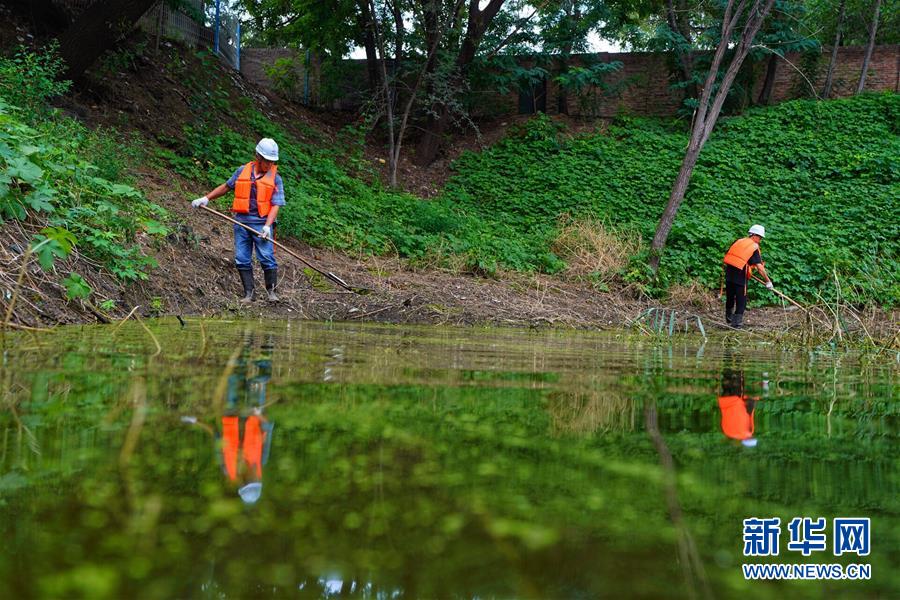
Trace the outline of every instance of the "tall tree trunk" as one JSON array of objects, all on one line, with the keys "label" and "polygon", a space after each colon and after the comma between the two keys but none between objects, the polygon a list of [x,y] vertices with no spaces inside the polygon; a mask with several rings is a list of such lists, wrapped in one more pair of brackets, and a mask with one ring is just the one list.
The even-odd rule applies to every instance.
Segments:
[{"label": "tall tree trunk", "polygon": [[828,67],[822,95],[822,99],[828,99],[831,95],[834,71],[836,66],[838,51],[842,37],[842,29],[845,16],[846,0],[840,0],[839,13],[837,22],[835,38]]},{"label": "tall tree trunk", "polygon": [[651,246],[650,265],[654,272],[658,271],[659,260],[668,235],[673,225],[677,212],[684,197],[692,176],[692,172],[699,158],[702,145],[693,141],[687,150],[670,194],[669,200],[658,224]]},{"label": "tall tree trunk", "polygon": [[[388,120],[390,185],[395,188],[398,184],[398,172],[402,146],[405,133],[416,97],[426,77],[434,68],[437,51],[443,36],[450,30],[462,7],[463,0],[456,0],[455,7],[450,13],[446,23],[441,24],[439,10],[434,1],[425,6],[426,36],[428,43],[428,53],[414,84],[408,90],[408,97],[398,124],[394,123],[399,105],[395,108],[397,97],[398,76],[388,77],[384,58],[386,53],[384,43],[377,21],[373,21],[373,32],[377,48],[381,53],[380,68],[380,82],[386,114]],[[402,59],[403,43],[399,40],[395,48],[395,62],[399,63]],[[402,40],[405,32],[401,21],[395,24],[397,37]],[[402,13],[395,10],[392,15],[396,19],[402,19]],[[374,14],[374,0],[368,0],[370,11]]]},{"label": "tall tree trunk", "polygon": [[[678,175],[672,188],[668,202],[659,223],[651,245],[649,264],[655,274],[658,269],[661,255],[678,210],[683,200],[694,169],[702,149],[711,134],[735,78],[751,47],[753,41],[776,0],[753,0],[749,10],[745,11],[747,0],[740,0],[736,8],[734,0],[728,0],[724,14],[720,41],[714,54],[694,116],[690,141]],[[745,15],[745,22],[739,41],[734,49],[731,61],[711,103],[712,90],[720,67],[738,23]]]},{"label": "tall tree trunk", "polygon": [[773,90],[779,55],[773,52],[771,55],[767,64],[766,72],[763,86],[759,95],[757,103],[761,105],[766,105],[770,104],[772,91]]},{"label": "tall tree trunk", "polygon": [[858,95],[864,91],[869,64],[875,43],[878,25],[881,0],[875,0],[872,19],[869,30],[869,36],[860,76],[859,82],[856,92]]},{"label": "tall tree trunk", "polygon": [[363,32],[363,44],[366,56],[366,67],[369,86],[372,91],[378,90],[381,84],[379,76],[379,65],[374,30],[374,18],[370,10],[368,0],[361,0],[358,4],[359,10],[357,24]]},{"label": "tall tree trunk", "polygon": [[404,58],[403,54],[405,31],[404,21],[403,20],[402,9],[398,0],[395,0],[391,5],[395,26],[395,45],[393,71],[396,78],[402,70],[402,63]]},{"label": "tall tree trunk", "polygon": [[157,0],[96,0],[66,31],[60,38],[60,54],[68,67],[62,78],[79,80],[85,72],[105,51],[114,47],[121,37],[131,31],[135,24]]},{"label": "tall tree trunk", "polygon": [[[483,8],[479,8],[480,0],[470,0],[468,10],[468,20],[464,37],[455,61],[456,72],[452,76],[451,89],[456,88],[465,80],[467,70],[474,59],[485,32],[505,0],[492,0]],[[432,109],[432,113],[425,125],[424,130],[416,149],[415,162],[421,166],[427,165],[434,161],[440,149],[444,135],[450,125],[451,116],[447,103],[441,103]]]}]

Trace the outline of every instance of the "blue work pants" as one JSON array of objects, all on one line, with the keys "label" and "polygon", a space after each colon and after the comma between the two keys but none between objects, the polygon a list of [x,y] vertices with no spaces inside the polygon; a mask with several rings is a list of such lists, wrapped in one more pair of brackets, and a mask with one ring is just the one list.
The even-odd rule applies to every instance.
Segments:
[{"label": "blue work pants", "polygon": [[[255,247],[257,258],[264,271],[276,269],[277,265],[274,254],[274,246],[271,240],[266,240],[237,225],[234,225],[234,253],[235,263],[238,270],[252,270],[252,255]],[[258,223],[250,222],[245,224],[256,231],[261,232],[265,222],[263,221]]]}]

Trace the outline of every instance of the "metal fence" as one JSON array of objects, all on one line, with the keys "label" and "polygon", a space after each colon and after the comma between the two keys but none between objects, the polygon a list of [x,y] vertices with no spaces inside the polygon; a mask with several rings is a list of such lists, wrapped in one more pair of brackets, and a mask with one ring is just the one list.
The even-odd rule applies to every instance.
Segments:
[{"label": "metal fence", "polygon": [[[191,47],[209,47],[213,45],[213,31],[182,11],[173,9],[166,2],[159,2],[144,15],[138,24],[140,28],[149,33],[163,37],[177,40]],[[197,10],[197,15],[202,14],[202,0],[193,0],[189,3]]]},{"label": "metal fence", "polygon": [[241,27],[240,20],[233,15],[218,15],[213,25],[214,39],[213,48],[222,58],[236,70],[240,71],[240,45]]},{"label": "metal fence", "polygon": [[[160,0],[138,21],[138,27],[150,34],[177,40],[191,47],[208,47],[218,53],[225,62],[235,69],[240,70],[240,21],[236,16],[219,14],[219,2],[215,0],[182,0],[181,4],[185,6],[186,10],[173,9],[165,0]],[[53,0],[74,18],[92,5],[97,0]],[[203,22],[208,6],[215,9],[212,27],[206,26]]]}]

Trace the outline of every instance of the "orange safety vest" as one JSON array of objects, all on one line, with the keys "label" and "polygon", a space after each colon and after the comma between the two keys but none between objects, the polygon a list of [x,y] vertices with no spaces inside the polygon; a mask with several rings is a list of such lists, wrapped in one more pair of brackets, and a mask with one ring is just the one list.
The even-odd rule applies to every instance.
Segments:
[{"label": "orange safety vest", "polygon": [[752,412],[748,413],[745,405],[746,396],[730,395],[732,396],[718,396],[718,402],[722,414],[721,425],[723,433],[728,437],[737,440],[744,440],[752,438],[754,433],[754,420]]},{"label": "orange safety vest", "polygon": [[725,255],[723,261],[725,264],[730,265],[740,270],[747,268],[749,261],[755,252],[759,249],[759,245],[750,238],[742,238],[733,243]]},{"label": "orange safety vest", "polygon": [[[754,267],[748,264],[754,253],[759,249],[759,245],[748,237],[739,239],[733,243],[725,255],[723,260],[724,264],[732,266],[744,272],[746,277],[745,286],[745,292]],[[724,267],[720,291],[720,297],[724,290]]]},{"label": "orange safety vest", "polygon": [[239,416],[222,416],[223,430],[223,444],[222,449],[225,468],[230,480],[236,481],[238,474],[238,455],[243,449],[243,458],[251,472],[258,479],[262,479],[262,456],[266,433],[262,431],[260,417],[252,416],[246,418],[242,448],[239,429]]},{"label": "orange safety vest", "polygon": [[271,205],[271,198],[276,188],[275,179],[278,167],[274,164],[264,176],[254,181],[251,178],[254,161],[245,165],[236,182],[234,192],[234,198],[232,209],[234,213],[248,214],[251,189],[255,183],[256,189],[257,210],[260,217],[264,217],[268,215]]}]

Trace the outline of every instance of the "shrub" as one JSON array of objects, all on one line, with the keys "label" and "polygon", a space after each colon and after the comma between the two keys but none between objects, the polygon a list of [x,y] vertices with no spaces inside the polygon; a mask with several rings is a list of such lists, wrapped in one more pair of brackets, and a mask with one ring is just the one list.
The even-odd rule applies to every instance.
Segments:
[{"label": "shrub", "polygon": [[43,53],[33,53],[21,47],[12,57],[0,59],[0,96],[9,104],[21,107],[25,118],[32,123],[47,115],[50,110],[46,103],[49,99],[67,92],[71,82],[57,80],[57,75],[64,69],[64,63],[57,53],[58,43],[54,40]]},{"label": "shrub", "polygon": [[[0,222],[7,219],[23,220],[39,217],[49,226],[35,240],[35,246],[41,245],[40,257],[43,268],[49,268],[55,258],[63,257],[73,244],[123,280],[145,279],[153,260],[143,254],[136,240],[139,232],[161,237],[168,232],[160,221],[166,214],[160,207],[147,201],[139,191],[123,182],[126,157],[131,153],[126,142],[108,132],[89,130],[73,120],[59,115],[43,104],[48,97],[65,89],[65,85],[53,81],[62,64],[51,56],[21,52],[12,58],[0,59],[0,90],[7,90],[23,81],[31,81],[34,85],[25,85],[22,95],[13,97],[17,104],[8,103],[5,94],[0,100]],[[64,283],[70,297],[81,297],[89,291],[79,277],[69,276]]]}]

